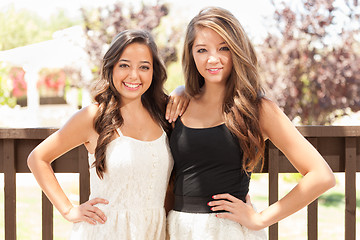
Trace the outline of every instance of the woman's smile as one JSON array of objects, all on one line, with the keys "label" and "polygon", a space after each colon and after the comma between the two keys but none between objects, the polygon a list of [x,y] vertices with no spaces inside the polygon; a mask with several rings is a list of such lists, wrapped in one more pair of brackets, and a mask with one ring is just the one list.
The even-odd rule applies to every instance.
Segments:
[{"label": "woman's smile", "polygon": [[123,86],[124,85],[126,89],[133,91],[138,90],[142,84],[140,83],[131,83],[123,82]]}]

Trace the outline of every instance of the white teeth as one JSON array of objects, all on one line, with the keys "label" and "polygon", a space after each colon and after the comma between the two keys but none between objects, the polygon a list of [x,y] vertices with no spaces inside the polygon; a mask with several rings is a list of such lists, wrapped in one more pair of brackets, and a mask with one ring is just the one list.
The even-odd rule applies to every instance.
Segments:
[{"label": "white teeth", "polygon": [[140,83],[137,84],[127,83],[124,82],[124,85],[127,87],[132,88],[136,88],[140,86]]},{"label": "white teeth", "polygon": [[218,71],[220,69],[210,69],[208,70],[213,72],[215,71]]}]

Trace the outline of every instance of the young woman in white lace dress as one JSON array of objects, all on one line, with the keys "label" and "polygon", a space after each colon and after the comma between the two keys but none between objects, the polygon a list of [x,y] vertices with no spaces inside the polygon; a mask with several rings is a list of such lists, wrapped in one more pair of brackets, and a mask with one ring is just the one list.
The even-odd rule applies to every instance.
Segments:
[{"label": "young woman in white lace dress", "polygon": [[[170,145],[174,160],[174,208],[168,215],[168,235],[171,240],[191,240],[195,239],[218,240],[258,240],[267,239],[264,229],[304,207],[335,184],[333,173],[320,154],[300,134],[281,110],[272,102],[263,96],[258,74],[256,56],[253,47],[237,19],[228,10],[211,7],[203,10],[190,21],[185,38],[183,57],[186,90],[192,98],[184,114],[176,122],[170,138]],[[264,140],[269,138],[286,156],[303,177],[294,189],[281,199],[259,213],[255,211],[250,203],[248,191],[251,172],[263,156],[265,145]]]},{"label": "young woman in white lace dress", "polygon": [[[153,39],[149,33],[139,30],[129,30],[120,33],[115,37],[103,58],[101,76],[97,86],[95,98],[96,103],[84,108],[77,113],[59,130],[50,136],[34,149],[28,157],[28,165],[42,189],[53,204],[66,219],[75,223],[71,235],[71,239],[102,239],[161,240],[165,239],[165,230],[166,222],[164,206],[164,199],[173,162],[169,148],[167,134],[170,128],[169,124],[165,119],[165,109],[168,98],[163,91],[163,85],[166,79],[165,67],[159,58],[156,46]],[[88,151],[90,168],[91,194],[88,201],[78,206],[74,206],[69,200],[57,181],[50,164],[58,157],[83,143]],[[175,98],[177,103],[183,103],[182,98]]]}]

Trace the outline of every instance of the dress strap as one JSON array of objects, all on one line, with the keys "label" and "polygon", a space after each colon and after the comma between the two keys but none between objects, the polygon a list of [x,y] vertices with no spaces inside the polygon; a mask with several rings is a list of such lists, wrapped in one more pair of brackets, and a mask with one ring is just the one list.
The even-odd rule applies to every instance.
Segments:
[{"label": "dress strap", "polygon": [[118,134],[120,137],[124,136],[121,131],[120,128],[116,128],[116,130]]}]

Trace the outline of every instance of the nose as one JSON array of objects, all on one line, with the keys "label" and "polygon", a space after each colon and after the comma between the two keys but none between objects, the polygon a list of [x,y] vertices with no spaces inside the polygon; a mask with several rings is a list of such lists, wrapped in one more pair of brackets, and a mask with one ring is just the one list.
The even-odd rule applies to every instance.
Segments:
[{"label": "nose", "polygon": [[217,63],[219,61],[219,57],[215,54],[213,54],[209,56],[208,59],[208,63]]},{"label": "nose", "polygon": [[129,75],[129,79],[132,80],[137,80],[138,76],[138,72],[137,69],[134,68],[130,70]]}]

